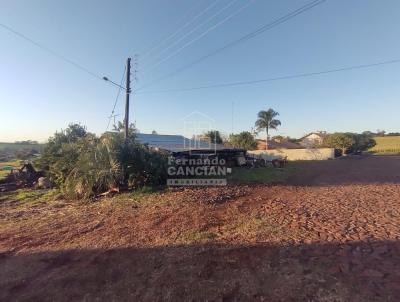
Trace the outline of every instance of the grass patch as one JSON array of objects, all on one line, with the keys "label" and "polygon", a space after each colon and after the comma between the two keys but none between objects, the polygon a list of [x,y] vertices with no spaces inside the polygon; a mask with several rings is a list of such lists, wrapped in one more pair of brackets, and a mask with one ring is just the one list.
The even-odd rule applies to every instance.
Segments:
[{"label": "grass patch", "polygon": [[289,163],[286,167],[281,169],[272,167],[256,168],[232,168],[232,174],[228,175],[228,181],[240,183],[276,183],[283,182],[296,170],[295,163]]},{"label": "grass patch", "polygon": [[375,137],[376,145],[372,148],[367,151],[369,151],[377,155],[400,155],[400,136],[388,136],[386,137]]},{"label": "grass patch", "polygon": [[13,160],[13,161],[0,162],[0,179],[1,179],[7,176],[10,172],[9,170],[6,170],[3,168],[8,167],[19,168],[23,165],[20,163],[24,161],[17,160]]},{"label": "grass patch", "polygon": [[145,186],[141,188],[132,192],[126,192],[117,194],[112,197],[111,198],[112,201],[116,201],[117,202],[122,203],[126,202],[131,204],[135,207],[139,207],[149,203],[158,203],[163,201],[158,197],[160,192],[161,192],[159,188],[147,187],[149,186]]},{"label": "grass patch", "polygon": [[185,235],[183,238],[184,242],[187,243],[197,243],[210,241],[216,238],[217,238],[217,234],[207,231],[194,231],[186,234]]},{"label": "grass patch", "polygon": [[18,189],[20,190],[0,193],[0,202],[11,201],[17,201],[21,203],[33,203],[50,201],[59,199],[61,196],[59,189],[45,190]]},{"label": "grass patch", "polygon": [[273,222],[265,219],[265,217],[261,217],[257,215],[255,216],[249,216],[245,215],[247,216],[242,216],[237,219],[234,223],[229,225],[225,225],[223,228],[224,233],[231,234],[235,234],[235,235],[247,238],[256,236],[260,234],[279,235],[282,231],[282,227]]}]

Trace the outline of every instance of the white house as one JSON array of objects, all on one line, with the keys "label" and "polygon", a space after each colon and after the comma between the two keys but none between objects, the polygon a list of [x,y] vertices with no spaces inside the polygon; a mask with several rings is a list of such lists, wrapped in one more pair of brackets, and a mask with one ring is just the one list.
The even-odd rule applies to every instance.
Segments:
[{"label": "white house", "polygon": [[327,135],[328,134],[324,131],[319,131],[317,132],[313,132],[301,138],[301,140],[300,145],[301,145],[306,148],[313,148],[318,147],[322,145],[324,140]]}]

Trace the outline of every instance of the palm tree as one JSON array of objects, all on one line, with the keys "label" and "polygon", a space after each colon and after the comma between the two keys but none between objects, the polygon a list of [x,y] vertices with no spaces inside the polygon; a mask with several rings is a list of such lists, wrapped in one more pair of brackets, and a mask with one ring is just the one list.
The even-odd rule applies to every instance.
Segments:
[{"label": "palm tree", "polygon": [[258,118],[255,124],[256,127],[258,131],[265,130],[267,135],[266,142],[266,150],[268,150],[268,146],[269,130],[272,129],[277,129],[277,127],[281,125],[281,124],[280,120],[274,119],[280,114],[271,108],[270,108],[266,111],[263,110],[258,113]]}]

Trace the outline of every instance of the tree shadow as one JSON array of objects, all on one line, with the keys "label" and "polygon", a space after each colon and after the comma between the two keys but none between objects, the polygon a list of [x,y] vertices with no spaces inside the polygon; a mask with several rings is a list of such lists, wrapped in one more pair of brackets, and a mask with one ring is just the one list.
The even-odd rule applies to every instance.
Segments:
[{"label": "tree shadow", "polygon": [[372,241],[340,244],[279,245],[258,245],[200,244],[185,246],[166,246],[150,248],[120,248],[81,250],[49,251],[33,253],[11,252],[1,254],[0,261],[0,300],[5,301],[187,301],[400,301],[400,244],[396,241]]}]

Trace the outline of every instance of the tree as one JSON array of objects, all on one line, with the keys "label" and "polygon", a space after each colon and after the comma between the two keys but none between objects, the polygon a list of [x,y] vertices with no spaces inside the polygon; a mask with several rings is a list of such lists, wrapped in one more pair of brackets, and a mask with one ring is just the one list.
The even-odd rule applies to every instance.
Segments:
[{"label": "tree", "polygon": [[55,133],[53,137],[50,137],[44,148],[41,156],[37,163],[40,168],[45,171],[50,180],[57,185],[61,185],[65,180],[67,176],[71,171],[76,163],[80,154],[85,151],[85,147],[87,144],[83,141],[93,141],[95,138],[94,134],[88,133],[85,127],[79,124],[70,124],[66,129]]},{"label": "tree", "polygon": [[216,130],[212,130],[210,131],[209,131],[204,134],[204,138],[208,140],[211,143],[220,144],[224,143],[223,142],[220,132]]},{"label": "tree", "polygon": [[361,133],[363,134],[351,133],[346,133],[346,135],[351,136],[354,141],[353,145],[351,147],[351,151],[354,153],[368,150],[376,145],[376,141],[373,137],[373,135],[366,132]]},{"label": "tree", "polygon": [[345,156],[345,154],[346,150],[352,147],[355,142],[351,135],[343,133],[333,133],[335,134],[328,135],[325,140],[325,145],[332,148],[341,149],[342,151],[342,155]]},{"label": "tree", "polygon": [[[130,137],[135,138],[136,134],[137,132],[138,134],[138,130],[136,127],[134,123],[130,123],[128,129],[129,138]],[[122,121],[118,121],[116,125],[115,123],[113,126],[113,130],[119,132],[124,132],[125,130],[125,125]]]},{"label": "tree", "polygon": [[153,135],[157,135],[158,134],[157,131],[153,130],[151,134]]},{"label": "tree", "polygon": [[266,151],[268,148],[269,131],[270,129],[274,129],[276,130],[278,126],[282,125],[281,124],[280,120],[274,119],[280,114],[271,108],[270,108],[266,111],[260,111],[258,114],[258,118],[255,124],[257,130],[260,131],[265,130],[267,135],[266,140]]},{"label": "tree", "polygon": [[385,136],[386,131],[384,130],[379,130],[379,128],[376,132],[376,135],[379,136]]},{"label": "tree", "polygon": [[387,134],[385,135],[387,136],[400,136],[400,132],[391,132]]},{"label": "tree", "polygon": [[246,131],[245,131],[238,134],[231,134],[229,137],[229,142],[233,147],[238,148],[242,148],[248,150],[252,150],[256,148],[257,144],[254,137],[250,132]]}]

